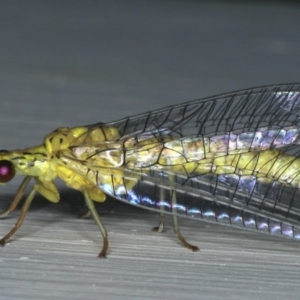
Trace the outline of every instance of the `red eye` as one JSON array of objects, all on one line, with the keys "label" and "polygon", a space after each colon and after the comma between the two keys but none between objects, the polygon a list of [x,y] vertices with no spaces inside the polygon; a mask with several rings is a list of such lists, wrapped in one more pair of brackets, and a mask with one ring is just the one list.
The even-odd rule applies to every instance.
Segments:
[{"label": "red eye", "polygon": [[1,183],[5,183],[9,181],[13,178],[15,174],[15,170],[14,166],[10,161],[6,160],[1,160],[0,163],[0,181]]}]

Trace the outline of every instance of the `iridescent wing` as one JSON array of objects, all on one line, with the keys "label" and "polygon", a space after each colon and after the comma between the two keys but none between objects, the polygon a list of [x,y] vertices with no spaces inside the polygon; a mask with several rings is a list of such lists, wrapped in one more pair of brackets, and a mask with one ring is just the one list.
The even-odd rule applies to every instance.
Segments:
[{"label": "iridescent wing", "polygon": [[[148,209],[241,228],[293,238],[300,239],[300,197],[299,193],[300,179],[299,171],[300,163],[299,131],[300,101],[300,84],[287,84],[249,89],[189,102],[104,124],[91,125],[91,129],[97,127],[113,127],[118,129],[121,137],[116,141],[107,141],[98,151],[94,148],[88,156],[85,149],[85,162],[90,168],[95,184],[107,194],[122,201]],[[102,163],[96,163],[104,158],[108,160],[118,155],[118,163],[104,168]],[[91,145],[79,145],[72,148],[78,154],[83,146],[88,149]],[[76,159],[81,160],[80,156],[74,155]],[[244,162],[241,168],[240,161]]]}]

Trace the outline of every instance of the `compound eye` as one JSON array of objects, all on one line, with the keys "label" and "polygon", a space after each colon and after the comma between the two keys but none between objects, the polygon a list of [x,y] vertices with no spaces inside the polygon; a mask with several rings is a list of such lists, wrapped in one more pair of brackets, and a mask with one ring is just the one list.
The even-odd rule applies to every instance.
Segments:
[{"label": "compound eye", "polygon": [[3,183],[9,182],[14,176],[15,174],[15,169],[13,163],[7,160],[1,160],[0,163],[0,182]]}]

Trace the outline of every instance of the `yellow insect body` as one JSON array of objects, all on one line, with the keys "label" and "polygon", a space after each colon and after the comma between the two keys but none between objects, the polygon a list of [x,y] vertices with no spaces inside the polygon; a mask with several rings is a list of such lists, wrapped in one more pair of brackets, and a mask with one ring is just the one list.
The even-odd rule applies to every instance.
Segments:
[{"label": "yellow insect body", "polygon": [[[219,151],[218,144],[211,144],[207,141],[203,142],[200,138],[173,140],[169,137],[151,138],[135,141],[130,138],[122,139],[116,128],[96,125],[96,127],[88,127],[60,128],[46,136],[42,145],[22,150],[0,152],[0,161],[8,161],[13,163],[17,174],[22,174],[36,180],[33,190],[34,194],[36,190],[48,200],[55,203],[59,202],[59,193],[52,181],[59,176],[69,187],[83,192],[86,201],[105,239],[107,234],[92,204],[91,200],[102,203],[106,198],[105,192],[99,187],[106,185],[112,189],[122,187],[124,191],[129,190],[137,183],[140,175],[132,175],[128,179],[124,174],[123,167],[142,174],[148,172],[150,168],[162,169],[174,174],[193,176],[201,174],[237,174],[245,176],[252,175],[265,181],[269,177],[298,187],[300,180],[298,172],[300,165],[300,159],[284,154],[277,150],[266,150],[258,152],[254,151],[242,153],[236,149],[225,153]],[[100,257],[105,257],[107,249],[107,240],[104,244]],[[189,245],[181,236],[184,245],[196,251],[196,246]],[[0,241],[3,245],[12,234],[9,234]],[[5,211],[0,217],[9,212]]]},{"label": "yellow insect body", "polygon": [[[71,146],[80,143],[87,143],[104,142],[107,140],[116,139],[118,132],[110,128],[98,128],[88,132],[88,127],[77,127],[73,128],[59,128],[45,137],[43,145],[22,150],[0,153],[0,159],[11,161],[14,165],[17,173],[34,177],[36,179],[39,191],[45,198],[52,202],[59,202],[59,194],[55,186],[52,182],[56,177],[62,178],[68,186],[77,190],[81,190],[86,187],[92,199],[101,202],[105,200],[105,195],[96,187],[94,182],[70,169],[60,157]],[[69,162],[70,168],[74,164],[80,164],[81,170],[85,171],[86,167],[77,161]]]}]

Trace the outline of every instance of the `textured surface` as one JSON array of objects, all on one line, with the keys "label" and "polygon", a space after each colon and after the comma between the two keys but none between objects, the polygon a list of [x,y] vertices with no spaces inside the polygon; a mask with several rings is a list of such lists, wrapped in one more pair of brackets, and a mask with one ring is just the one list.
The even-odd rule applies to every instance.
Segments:
[{"label": "textured surface", "polygon": [[[59,126],[72,126],[113,120],[167,105],[242,88],[273,83],[299,81],[300,43],[296,35],[300,28],[299,14],[300,7],[296,5],[266,2],[262,4],[213,1],[135,1],[62,1],[58,4],[43,4],[38,1],[27,1],[18,5],[6,0],[0,10],[0,34],[1,38],[0,59],[0,140],[2,149],[22,148],[40,143],[45,134]],[[157,224],[158,218],[156,214],[111,200],[98,208],[109,233],[109,257],[105,260],[96,259],[101,245],[101,236],[92,219],[77,220],[76,216],[85,210],[82,196],[59,183],[62,201],[56,206],[39,197],[33,204],[24,224],[7,246],[0,249],[0,299],[103,299],[153,299],[157,298],[172,299],[299,299],[300,258],[299,243],[186,220],[180,220],[182,232],[187,240],[201,247],[201,252],[191,253],[179,245],[169,225],[165,233],[158,235],[151,232],[151,227]],[[0,209],[6,208],[21,179],[16,179],[0,189]],[[0,235],[5,235],[13,226],[19,210],[0,221]]]}]

